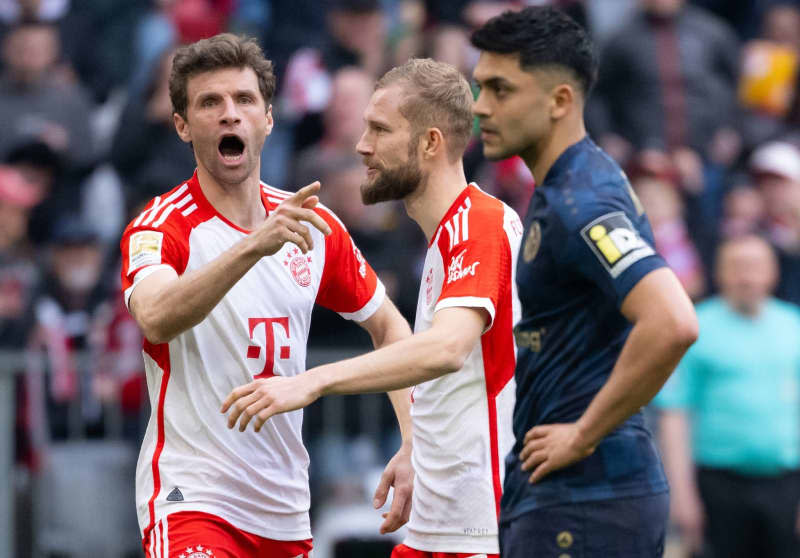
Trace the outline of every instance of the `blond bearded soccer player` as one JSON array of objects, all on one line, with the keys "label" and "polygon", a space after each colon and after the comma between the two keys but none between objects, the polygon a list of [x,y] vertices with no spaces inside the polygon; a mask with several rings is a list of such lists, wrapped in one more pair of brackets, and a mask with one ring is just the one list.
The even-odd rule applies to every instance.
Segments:
[{"label": "blond bearded soccer player", "polygon": [[[384,294],[384,289],[336,217],[317,203],[318,182],[292,194],[259,183],[261,148],[273,125],[270,102],[275,82],[271,65],[254,41],[223,34],[177,50],[169,83],[177,133],[193,148],[198,167],[194,175],[171,191],[155,198],[125,230],[122,241],[124,300],[145,334],[144,355],[152,413],[140,452],[136,478],[136,505],[147,557],[180,558],[267,556],[278,558],[309,557],[312,546],[309,518],[308,456],[301,439],[302,412],[283,414],[258,433],[235,434],[228,429],[217,411],[225,395],[236,386],[260,377],[297,375],[303,370],[312,307],[316,302],[362,324],[378,347],[411,335],[407,324]],[[396,485],[393,507],[382,528],[392,531],[404,523],[412,482],[407,391],[391,394],[406,442],[387,468],[383,483]],[[385,485],[376,496],[385,498]]]},{"label": "blond bearded soccer player", "polygon": [[512,279],[522,231],[520,219],[512,209],[465,180],[461,157],[470,136],[472,95],[468,83],[454,67],[422,58],[391,70],[379,81],[365,114],[366,129],[357,146],[367,168],[367,178],[361,188],[365,204],[402,199],[410,217],[418,223],[429,241],[419,294],[414,336],[363,356],[317,368],[295,377],[258,380],[233,391],[222,408],[230,408],[229,425],[234,426],[241,415],[240,429],[244,430],[252,417],[256,431],[282,415],[275,414],[302,407],[327,394],[381,391],[414,385],[412,404],[414,487],[407,539],[393,550],[392,558],[446,558],[498,556],[497,525],[503,473],[501,461],[512,445],[510,417],[513,404],[515,352],[512,328],[520,312]]}]

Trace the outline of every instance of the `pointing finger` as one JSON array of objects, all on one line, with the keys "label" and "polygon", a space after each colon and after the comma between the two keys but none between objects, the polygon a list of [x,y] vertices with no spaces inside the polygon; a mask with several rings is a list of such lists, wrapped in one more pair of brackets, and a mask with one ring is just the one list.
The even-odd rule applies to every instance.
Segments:
[{"label": "pointing finger", "polygon": [[292,205],[298,207],[302,207],[308,199],[318,193],[321,187],[320,181],[316,181],[298,190],[295,194],[294,194],[281,203]]}]

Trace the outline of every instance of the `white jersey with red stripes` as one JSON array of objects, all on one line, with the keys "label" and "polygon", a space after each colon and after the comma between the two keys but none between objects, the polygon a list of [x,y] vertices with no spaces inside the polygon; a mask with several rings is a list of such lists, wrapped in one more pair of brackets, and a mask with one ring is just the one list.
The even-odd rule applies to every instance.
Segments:
[{"label": "white jersey with red stripes", "polygon": [[[232,389],[258,377],[299,374],[305,370],[307,338],[315,302],[340,313],[344,318],[362,321],[371,316],[384,300],[384,289],[339,220],[327,209],[318,205],[316,211],[334,231],[327,237],[309,225],[315,248],[305,255],[293,244],[287,243],[274,255],[262,258],[240,279],[202,322],[160,346],[145,342],[143,351],[152,412],[139,456],[136,479],[136,502],[140,527],[144,536],[168,514],[181,511],[205,512],[220,517],[243,531],[274,540],[301,540],[311,538],[309,515],[308,455],[301,439],[302,410],[282,414],[269,419],[260,432],[228,430],[225,416],[220,413],[221,402]],[[126,305],[139,281],[167,265],[181,275],[206,265],[249,234],[216,211],[203,194],[196,173],[189,181],[154,199],[124,232],[121,244],[123,265],[122,276]],[[291,194],[262,184],[261,200],[268,213]],[[160,540],[157,532],[149,540]]]},{"label": "white jersey with red stripes", "polygon": [[503,460],[513,444],[512,417],[515,395],[514,372],[516,351],[512,328],[521,315],[514,277],[522,230],[520,219],[513,209],[471,184],[458,197],[441,221],[427,251],[417,308],[415,333],[430,328],[436,311],[454,306],[484,309],[489,318],[485,331],[460,370],[416,386],[412,392],[414,491],[406,545],[422,551],[458,553],[498,553],[498,514],[504,473]]}]

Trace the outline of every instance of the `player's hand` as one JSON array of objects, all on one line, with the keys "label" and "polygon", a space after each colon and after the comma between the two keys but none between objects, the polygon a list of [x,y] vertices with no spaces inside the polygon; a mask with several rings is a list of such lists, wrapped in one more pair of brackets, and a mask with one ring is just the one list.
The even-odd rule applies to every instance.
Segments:
[{"label": "player's hand", "polygon": [[223,414],[230,410],[227,423],[228,427],[232,429],[239,420],[239,431],[244,432],[252,419],[254,431],[259,432],[264,423],[273,415],[302,408],[310,404],[319,397],[319,392],[314,388],[310,374],[306,373],[291,377],[277,376],[257,379],[250,383],[239,387],[232,390],[223,403],[221,409]]},{"label": "player's hand", "polygon": [[530,484],[537,482],[550,473],[572,464],[592,454],[595,448],[586,446],[581,439],[577,425],[573,423],[561,424],[539,425],[529,430],[524,437],[523,448],[519,456],[523,471],[532,471],[529,480]]},{"label": "player's hand", "polygon": [[409,519],[411,509],[414,475],[411,459],[411,447],[404,444],[388,463],[382,475],[374,496],[373,505],[377,509],[383,506],[386,501],[390,487],[395,487],[390,511],[382,514],[384,521],[380,528],[380,535],[395,531],[404,525]]},{"label": "player's hand", "polygon": [[266,220],[251,235],[252,240],[257,243],[257,251],[266,256],[275,254],[285,243],[290,242],[298,246],[304,254],[313,249],[313,241],[310,230],[304,222],[308,223],[326,235],[331,234],[331,227],[312,209],[320,202],[317,194],[320,189],[320,182],[315,182],[306,186],[284,201],[272,211]]}]

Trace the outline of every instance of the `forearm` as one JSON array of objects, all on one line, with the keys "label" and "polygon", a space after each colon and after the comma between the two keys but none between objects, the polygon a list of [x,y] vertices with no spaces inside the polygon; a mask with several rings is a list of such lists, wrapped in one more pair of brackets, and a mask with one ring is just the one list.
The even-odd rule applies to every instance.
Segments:
[{"label": "forearm", "polygon": [[410,415],[410,406],[411,388],[404,388],[397,390],[391,391],[387,394],[393,406],[400,430],[402,441],[404,446],[410,446],[412,441],[412,423]]},{"label": "forearm", "polygon": [[636,323],[630,333],[617,362],[607,382],[596,395],[585,412],[578,421],[578,427],[585,445],[592,447],[621,423],[649,402],[658,392],[677,365],[689,345],[680,336],[674,335],[658,319]]},{"label": "forearm", "polygon": [[320,395],[393,391],[416,385],[460,369],[464,360],[454,343],[447,341],[431,329],[361,356],[320,367],[309,371],[314,377],[319,387]]},{"label": "forearm", "polygon": [[[412,424],[410,414],[410,405],[411,389],[407,387],[400,389],[388,392],[388,396],[393,406],[401,433],[402,440],[404,445],[410,445],[411,441]],[[412,332],[407,322],[397,313],[395,319],[391,321],[387,327],[381,329],[380,332],[373,335],[373,346],[377,349],[388,346],[398,341],[410,338]]]},{"label": "forearm", "polygon": [[[177,335],[198,324],[208,315],[224,296],[258,260],[260,256],[252,246],[249,238],[245,238],[215,259],[201,268],[191,271],[167,283],[143,293],[134,292],[131,303],[131,309],[147,338],[154,343],[168,342]],[[136,289],[144,289],[147,285],[142,285]]]}]

